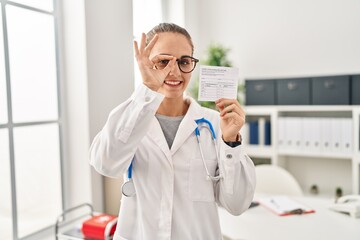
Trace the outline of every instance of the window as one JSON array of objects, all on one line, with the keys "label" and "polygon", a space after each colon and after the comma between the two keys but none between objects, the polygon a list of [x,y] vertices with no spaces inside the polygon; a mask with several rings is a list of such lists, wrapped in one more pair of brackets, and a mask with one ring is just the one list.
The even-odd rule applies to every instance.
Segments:
[{"label": "window", "polygon": [[61,169],[61,128],[60,107],[56,42],[56,11],[53,0],[15,0],[11,1],[1,0],[0,23],[0,181],[1,188],[0,199],[0,239],[24,239],[41,231],[53,225],[58,215],[62,212],[63,204]]},{"label": "window", "polygon": [[[143,0],[133,0],[133,30],[134,38],[140,41],[142,33],[149,31],[156,25],[163,21],[162,10],[162,4],[161,0],[155,0],[151,1]],[[141,77],[140,71],[138,70],[138,66],[134,57],[135,87],[142,82]]]}]

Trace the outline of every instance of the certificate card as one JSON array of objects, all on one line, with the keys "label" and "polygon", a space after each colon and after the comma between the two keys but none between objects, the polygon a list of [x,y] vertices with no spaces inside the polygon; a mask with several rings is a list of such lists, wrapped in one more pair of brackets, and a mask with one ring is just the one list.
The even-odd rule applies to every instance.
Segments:
[{"label": "certificate card", "polygon": [[236,99],[237,97],[238,78],[239,70],[238,68],[228,67],[204,66],[200,66],[200,73],[199,88],[198,101],[215,101],[220,98]]}]

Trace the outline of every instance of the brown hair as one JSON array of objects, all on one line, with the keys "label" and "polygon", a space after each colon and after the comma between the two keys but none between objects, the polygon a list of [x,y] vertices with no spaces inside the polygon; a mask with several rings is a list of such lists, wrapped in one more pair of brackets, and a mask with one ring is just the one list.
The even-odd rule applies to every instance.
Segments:
[{"label": "brown hair", "polygon": [[194,51],[194,46],[190,35],[187,30],[173,23],[161,23],[157,25],[146,34],[146,46],[156,34],[169,32],[182,34],[184,36],[187,38],[191,46],[192,50],[192,55]]}]

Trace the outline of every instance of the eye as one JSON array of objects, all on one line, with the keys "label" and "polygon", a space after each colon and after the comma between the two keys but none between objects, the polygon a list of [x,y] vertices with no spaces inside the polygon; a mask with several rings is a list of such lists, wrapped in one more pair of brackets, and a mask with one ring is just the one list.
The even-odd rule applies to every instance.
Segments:
[{"label": "eye", "polygon": [[189,58],[183,58],[181,59],[180,60],[180,64],[185,66],[191,64],[191,59]]},{"label": "eye", "polygon": [[158,65],[162,66],[166,66],[169,62],[169,60],[160,60],[158,63]]}]

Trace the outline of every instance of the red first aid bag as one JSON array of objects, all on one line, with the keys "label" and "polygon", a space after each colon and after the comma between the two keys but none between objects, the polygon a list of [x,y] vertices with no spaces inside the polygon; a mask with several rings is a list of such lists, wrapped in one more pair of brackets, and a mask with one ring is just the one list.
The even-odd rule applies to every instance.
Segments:
[{"label": "red first aid bag", "polygon": [[100,214],[92,217],[84,222],[83,223],[82,227],[82,231],[86,239],[107,240],[112,239],[112,237],[115,231],[117,222],[117,217],[112,215],[102,214]]}]

